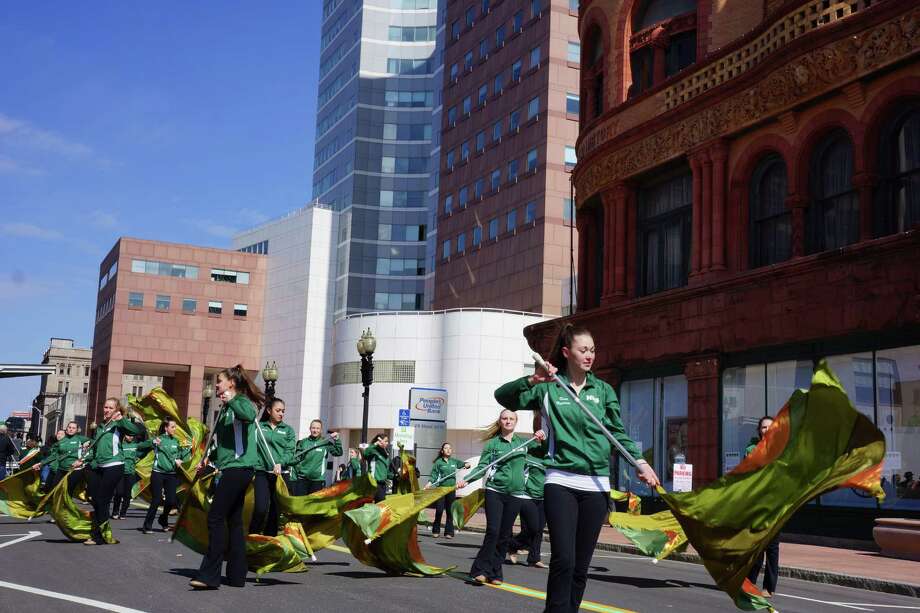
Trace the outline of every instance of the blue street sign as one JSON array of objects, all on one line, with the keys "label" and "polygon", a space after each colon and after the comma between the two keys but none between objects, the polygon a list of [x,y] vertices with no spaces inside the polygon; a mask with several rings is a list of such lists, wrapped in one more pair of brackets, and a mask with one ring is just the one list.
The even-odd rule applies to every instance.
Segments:
[{"label": "blue street sign", "polygon": [[410,426],[410,409],[406,408],[407,409],[399,409],[398,422],[398,426],[405,427]]}]

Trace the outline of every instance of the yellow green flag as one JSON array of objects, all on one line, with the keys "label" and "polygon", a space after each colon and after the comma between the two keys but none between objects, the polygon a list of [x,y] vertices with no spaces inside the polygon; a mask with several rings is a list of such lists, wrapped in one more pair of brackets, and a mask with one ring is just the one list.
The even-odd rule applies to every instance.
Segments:
[{"label": "yellow green flag", "polygon": [[416,473],[416,458],[407,452],[401,443],[399,447],[400,466],[399,473],[397,477],[397,493],[404,494],[416,492],[420,490]]},{"label": "yellow green flag", "polygon": [[609,518],[610,525],[619,531],[637,547],[642,553],[660,560],[676,552],[684,551],[687,545],[687,538],[680,524],[670,511],[664,511],[651,515],[643,515],[631,513],[611,512]]},{"label": "yellow green flag", "polygon": [[809,390],[795,392],[758,445],[733,471],[706,487],[692,492],[670,494],[659,491],[718,586],[732,597],[737,607],[746,610],[771,608],[770,604],[746,577],[755,560],[793,514],[815,496],[836,488],[851,487],[862,489],[880,499],[884,497],[880,482],[882,464],[885,454],[885,441],[882,432],[851,405],[839,381],[823,360],[814,374]]},{"label": "yellow green flag", "polygon": [[27,519],[40,515],[42,496],[39,491],[40,485],[40,478],[39,471],[28,468],[11,475],[0,482],[0,514],[5,514],[13,517]]},{"label": "yellow green flag", "polygon": [[[68,479],[73,470],[64,476],[47,496],[42,501],[47,503],[47,511],[54,520],[56,525],[69,540],[80,542],[90,539],[92,528],[92,512],[79,509],[69,494],[67,486]],[[112,535],[110,523],[106,521],[100,528],[104,541],[109,544],[119,543]]]},{"label": "yellow green flag", "polygon": [[480,488],[461,498],[456,499],[452,504],[451,511],[455,528],[459,530],[463,529],[479,508],[483,506],[485,498],[485,493],[484,489]]},{"label": "yellow green flag", "polygon": [[375,504],[367,504],[358,509],[346,511],[342,527],[342,537],[353,555],[364,564],[378,568],[390,574],[399,575],[435,576],[447,573],[454,567],[441,568],[428,565],[421,553],[417,538],[417,521],[419,513],[454,489],[454,487],[439,487],[408,494],[388,495],[385,500]]}]

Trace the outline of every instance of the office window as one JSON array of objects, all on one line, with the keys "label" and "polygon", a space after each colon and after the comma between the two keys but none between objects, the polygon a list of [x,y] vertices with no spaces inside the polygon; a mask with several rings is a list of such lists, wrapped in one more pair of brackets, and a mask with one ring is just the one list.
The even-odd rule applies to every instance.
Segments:
[{"label": "office window", "polygon": [[479,87],[477,98],[477,106],[483,106],[486,102],[488,95],[488,85],[484,84]]},{"label": "office window", "polygon": [[541,48],[538,46],[531,49],[530,54],[530,65],[529,63],[531,69],[538,67],[540,65],[541,57]]},{"label": "office window", "polygon": [[461,161],[467,161],[470,154],[469,141],[464,141],[461,145]]},{"label": "office window", "polygon": [[469,191],[468,186],[462,186],[459,191],[459,205],[461,209],[466,208],[468,203],[468,195]]},{"label": "office window", "polygon": [[490,179],[490,185],[491,191],[495,192],[499,190],[501,182],[501,169],[496,169],[491,172]]},{"label": "office window", "polygon": [[464,70],[468,71],[472,70],[473,64],[473,51],[467,51],[464,56]]},{"label": "office window", "polygon": [[859,204],[858,195],[852,183],[853,165],[853,145],[845,131],[837,130],[826,137],[812,154],[810,187],[813,200],[809,207],[809,252],[813,253],[845,246],[857,242],[859,238]]},{"label": "office window", "polygon": [[398,131],[397,124],[384,123],[383,126],[383,139],[388,140],[396,140]]},{"label": "office window", "polygon": [[137,292],[129,292],[128,306],[131,307],[138,308],[143,307],[143,293]]},{"label": "office window", "polygon": [[69,363],[66,367],[66,372],[67,376],[70,376],[71,374],[71,366]]},{"label": "office window", "polygon": [[478,178],[474,184],[474,199],[478,200],[482,198],[484,193],[484,178]]},{"label": "office window", "polygon": [[84,382],[83,385],[83,389],[82,393],[85,394],[89,393],[88,392],[88,382]]},{"label": "office window", "polygon": [[530,172],[537,170],[538,158],[538,153],[536,148],[529,150],[527,157],[527,171]]},{"label": "office window", "polygon": [[482,0],[481,3],[481,11],[482,15],[487,15],[490,11],[490,0]]},{"label": "office window", "polygon": [[474,9],[475,8],[471,7],[466,9],[465,16],[465,22],[467,28],[473,27],[474,23],[475,23],[474,18]]},{"label": "office window", "polygon": [[85,377],[89,377],[90,375],[90,368],[89,366],[85,366],[84,369],[84,375]]},{"label": "office window", "polygon": [[759,162],[752,176],[750,187],[750,266],[753,268],[785,261],[791,257],[791,211],[786,207],[787,187],[787,176],[785,163],[778,154],[769,154]]},{"label": "office window", "polygon": [[475,137],[475,151],[478,153],[483,151],[485,147],[485,131],[479,131]]},{"label": "office window", "polygon": [[65,371],[65,365],[62,363],[58,365],[58,373],[59,375],[63,375]]},{"label": "office window", "polygon": [[194,266],[155,261],[139,260],[136,259],[132,261],[131,272],[192,279],[197,279],[198,275],[198,267]]},{"label": "office window", "polygon": [[581,0],[569,0],[568,5],[569,11],[573,13],[578,13],[579,7],[579,1]]},{"label": "office window", "polygon": [[480,246],[481,242],[482,234],[482,227],[477,225],[473,228],[472,235],[472,244],[474,248]]},{"label": "office window", "polygon": [[519,131],[520,119],[520,110],[515,110],[510,113],[509,120],[509,133],[515,133]]},{"label": "office window", "polygon": [[197,300],[193,299],[183,299],[182,304],[182,309],[183,313],[195,313],[197,309]]},{"label": "office window", "polygon": [[520,59],[513,61],[511,68],[511,81],[514,82],[520,80],[521,74],[522,63]]},{"label": "office window", "polygon": [[[542,8],[543,0],[531,0],[531,17],[535,17],[539,16],[542,12]],[[569,0],[570,4],[574,1],[576,5],[576,9],[577,11],[578,0]]]},{"label": "office window", "polygon": [[567,92],[566,97],[566,113],[569,114],[578,115],[580,110],[580,99],[579,94],[575,93]]},{"label": "office window", "polygon": [[493,125],[492,136],[493,142],[499,142],[501,138],[502,132],[502,122],[498,121]]},{"label": "office window", "polygon": [[525,210],[524,223],[528,223],[533,222],[536,218],[536,202],[532,201],[525,204]]},{"label": "office window", "polygon": [[507,213],[506,220],[506,228],[508,232],[513,231],[516,227],[516,209],[513,209]]},{"label": "office window", "polygon": [[569,41],[567,47],[567,61],[575,63],[580,63],[580,43],[576,41]]},{"label": "office window", "polygon": [[59,393],[63,393],[63,381],[59,380],[58,383],[58,387],[57,392]]},{"label": "office window", "polygon": [[462,101],[462,111],[464,115],[469,115],[471,112],[472,104],[470,96],[465,96]]},{"label": "office window", "polygon": [[453,63],[450,67],[449,72],[449,77],[452,82],[457,79],[459,75],[459,66],[457,63]]},{"label": "office window", "polygon": [[450,255],[451,247],[451,243],[450,239],[445,239],[442,244],[442,259],[447,259]]},{"label": "office window", "polygon": [[528,121],[538,116],[540,108],[540,101],[539,97],[535,97],[529,101],[528,106]]},{"label": "office window", "polygon": [[920,106],[914,101],[901,104],[886,122],[878,137],[878,167],[881,177],[881,182],[875,194],[875,203],[873,209],[876,236],[907,231],[920,223]]},{"label": "office window", "polygon": [[449,215],[452,211],[453,203],[453,194],[449,194],[445,197],[444,204],[444,213]]},{"label": "office window", "polygon": [[483,39],[479,41],[479,56],[480,60],[484,59],[488,57],[488,39]]},{"label": "office window", "polygon": [[512,18],[512,33],[516,33],[522,31],[523,27],[523,11],[517,11]]},{"label": "office window", "polygon": [[576,149],[574,146],[565,146],[564,155],[564,161],[566,169],[571,170],[575,166],[577,162],[577,158]]},{"label": "office window", "polygon": [[457,238],[457,253],[460,254],[465,251],[465,234],[460,234]]},{"label": "office window", "polygon": [[563,219],[564,225],[570,226],[574,224],[576,214],[573,200],[570,198],[564,198],[563,205]]},{"label": "office window", "polygon": [[494,218],[489,221],[489,233],[488,235],[490,240],[495,240],[498,236],[498,231],[499,223],[498,218]]},{"label": "office window", "polygon": [[686,285],[690,266],[690,233],[692,218],[692,178],[689,172],[640,188],[638,193],[639,247],[641,294],[646,295]]},{"label": "office window", "polygon": [[497,49],[503,47],[505,42],[505,37],[506,33],[504,24],[495,29],[495,48]]},{"label": "office window", "polygon": [[222,302],[218,301],[208,301],[208,313],[218,315],[222,314]]},{"label": "office window", "polygon": [[447,114],[447,122],[449,127],[452,127],[456,125],[457,117],[457,106],[453,106],[448,109]]},{"label": "office window", "polygon": [[453,40],[459,39],[461,30],[461,26],[459,20],[455,20],[451,26],[451,36]]},{"label": "office window", "polygon": [[170,304],[171,300],[169,295],[156,295],[155,304],[155,309],[158,311],[168,311],[170,308]]},{"label": "office window", "polygon": [[518,159],[513,159],[508,162],[508,182],[514,182],[517,180],[518,172]]},{"label": "office window", "polygon": [[500,95],[503,90],[503,80],[501,72],[495,76],[493,86],[493,95]]},{"label": "office window", "polygon": [[245,304],[234,303],[234,317],[246,317],[248,313],[248,306]]},{"label": "office window", "polygon": [[453,170],[455,163],[455,150],[447,151],[446,158],[446,168],[449,170]]},{"label": "office window", "polygon": [[250,273],[244,272],[220,269],[211,269],[211,277],[212,281],[221,282],[240,284],[249,284],[250,277]]}]

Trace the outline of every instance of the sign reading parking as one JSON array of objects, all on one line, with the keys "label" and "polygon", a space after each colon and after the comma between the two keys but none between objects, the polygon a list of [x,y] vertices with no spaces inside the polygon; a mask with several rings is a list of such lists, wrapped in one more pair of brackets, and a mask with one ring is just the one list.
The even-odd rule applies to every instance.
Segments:
[{"label": "sign reading parking", "polygon": [[410,426],[410,409],[406,408],[407,409],[399,409],[398,418],[398,427],[406,427]]}]

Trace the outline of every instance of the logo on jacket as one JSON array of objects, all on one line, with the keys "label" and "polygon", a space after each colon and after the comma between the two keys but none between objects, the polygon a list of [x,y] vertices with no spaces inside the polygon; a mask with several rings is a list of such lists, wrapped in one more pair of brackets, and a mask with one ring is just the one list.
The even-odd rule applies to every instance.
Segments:
[{"label": "logo on jacket", "polygon": [[585,399],[592,401],[596,403],[600,403],[600,398],[592,394],[587,394]]}]

